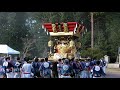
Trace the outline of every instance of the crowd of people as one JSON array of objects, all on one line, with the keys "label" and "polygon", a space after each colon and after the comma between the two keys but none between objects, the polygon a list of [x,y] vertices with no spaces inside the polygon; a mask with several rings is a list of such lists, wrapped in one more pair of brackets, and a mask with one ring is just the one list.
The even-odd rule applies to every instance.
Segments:
[{"label": "crowd of people", "polygon": [[36,57],[33,60],[35,61],[30,62],[29,58],[25,57],[24,60],[20,60],[19,56],[14,62],[13,62],[10,57],[4,57],[2,60],[2,64],[0,66],[0,78],[105,78],[106,74],[105,70],[107,65],[104,59],[97,60],[85,59],[87,60],[73,59],[75,58],[69,59],[65,58],[57,60],[58,61],[51,61],[47,59],[49,58],[44,58],[40,59]]}]

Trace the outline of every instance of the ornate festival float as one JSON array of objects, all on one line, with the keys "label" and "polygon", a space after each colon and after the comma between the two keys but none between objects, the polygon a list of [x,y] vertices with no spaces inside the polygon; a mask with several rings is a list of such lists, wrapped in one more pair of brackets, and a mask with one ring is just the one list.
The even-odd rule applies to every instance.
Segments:
[{"label": "ornate festival float", "polygon": [[61,58],[61,59],[64,58],[68,58],[70,59],[74,57],[75,58],[77,58],[77,55],[78,51],[81,47],[81,43],[79,42],[80,36],[81,38],[82,32],[83,32],[85,28],[84,25],[77,22],[69,22],[65,23],[61,22],[63,23],[44,23],[42,26],[42,27],[45,31],[47,34],[48,35],[50,36],[50,40],[48,42],[48,46],[50,49],[48,55],[49,60],[57,60]]}]

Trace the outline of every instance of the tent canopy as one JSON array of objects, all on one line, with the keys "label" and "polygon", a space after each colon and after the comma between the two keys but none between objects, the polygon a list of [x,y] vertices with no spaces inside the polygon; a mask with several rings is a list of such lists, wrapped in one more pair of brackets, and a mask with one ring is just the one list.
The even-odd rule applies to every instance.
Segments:
[{"label": "tent canopy", "polygon": [[4,44],[0,44],[0,53],[5,54],[20,54],[20,52],[13,49],[8,46],[9,45]]}]

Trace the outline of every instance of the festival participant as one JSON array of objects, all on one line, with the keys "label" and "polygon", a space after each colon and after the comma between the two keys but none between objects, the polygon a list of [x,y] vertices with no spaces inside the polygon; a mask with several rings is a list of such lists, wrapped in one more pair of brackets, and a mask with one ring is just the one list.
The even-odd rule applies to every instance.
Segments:
[{"label": "festival participant", "polygon": [[75,76],[73,77],[78,78],[80,76],[78,75],[79,73],[80,68],[79,70],[79,64],[77,58],[73,63],[73,69]]},{"label": "festival participant", "polygon": [[13,69],[14,67],[11,63],[10,57],[6,57],[5,62],[4,60],[3,67],[5,68],[5,72],[7,76],[7,78],[13,78],[14,77],[13,73]]},{"label": "festival participant", "polygon": [[85,77],[83,78],[90,78],[90,63],[91,62],[87,61],[85,63]]},{"label": "festival participant", "polygon": [[102,68],[104,73],[106,73],[106,68],[107,64],[105,60],[103,59],[99,60],[101,61],[100,64]]},{"label": "festival participant", "polygon": [[57,66],[58,62],[56,61],[55,60],[52,64],[52,77],[54,78],[58,78],[58,73]]},{"label": "festival participant", "polygon": [[43,67],[44,59],[41,59],[40,64],[40,69],[39,67],[40,73],[40,77],[43,78],[44,77],[43,74]]},{"label": "festival participant", "polygon": [[81,65],[79,60],[77,60],[76,63],[77,68],[76,71],[77,71],[76,78],[80,78],[80,74],[83,69]]},{"label": "festival participant", "polygon": [[80,63],[82,69],[79,75],[81,79],[82,78],[85,78],[85,65],[86,67],[85,62],[84,60],[81,60]]},{"label": "festival participant", "polygon": [[91,69],[92,69],[94,65],[94,61],[92,60],[90,60],[90,66],[89,64],[90,68]]},{"label": "festival participant", "polygon": [[69,63],[71,67],[71,77],[73,77],[74,79],[75,75],[73,68],[74,58],[73,58],[69,60]]},{"label": "festival participant", "polygon": [[40,76],[40,69],[39,71],[40,66],[39,59],[36,57],[32,63],[33,70],[32,68],[34,75],[35,78],[39,78]]},{"label": "festival participant", "polygon": [[104,76],[102,68],[100,66],[100,61],[96,61],[96,65],[94,66],[92,71],[93,73],[93,78],[102,78],[103,74]]},{"label": "festival participant", "polygon": [[[50,68],[51,76],[52,77],[52,67],[53,67],[53,63],[51,62],[51,60],[48,60],[48,63],[49,63],[50,67],[49,67]],[[57,70],[57,62],[54,64],[54,67],[55,67],[55,72]],[[47,58],[48,59],[48,58]]]},{"label": "festival participant", "polygon": [[0,78],[8,78],[6,76],[4,67],[1,65],[0,66]]},{"label": "festival participant", "polygon": [[58,74],[58,78],[62,78],[61,77],[62,72],[61,72],[63,64],[62,59],[59,59],[58,61],[57,68]]},{"label": "festival participant", "polygon": [[15,64],[14,69],[14,78],[21,78],[20,71],[21,64],[17,61]]},{"label": "festival participant", "polygon": [[93,60],[90,60],[90,66],[89,64],[90,68],[90,76],[88,77],[92,78],[93,76],[92,77],[93,73],[91,71],[93,68],[95,64]]},{"label": "festival participant", "polygon": [[42,64],[41,68],[43,71],[43,77],[46,78],[51,78],[51,65],[49,61],[48,63],[48,58],[45,58],[45,62]]},{"label": "festival participant", "polygon": [[78,77],[81,78],[81,73],[84,69],[81,63],[81,60],[79,58],[78,65],[79,67],[78,70],[79,68]]},{"label": "festival participant", "polygon": [[62,67],[61,73],[61,75],[62,73],[61,78],[71,78],[71,73],[72,69],[69,63],[69,61],[70,60],[66,59],[65,60]]},{"label": "festival participant", "polygon": [[33,74],[32,72],[31,72],[33,67],[32,66],[30,62],[29,64],[29,58],[24,58],[24,62],[25,61],[23,65],[21,71],[22,69],[22,78],[32,78]]}]

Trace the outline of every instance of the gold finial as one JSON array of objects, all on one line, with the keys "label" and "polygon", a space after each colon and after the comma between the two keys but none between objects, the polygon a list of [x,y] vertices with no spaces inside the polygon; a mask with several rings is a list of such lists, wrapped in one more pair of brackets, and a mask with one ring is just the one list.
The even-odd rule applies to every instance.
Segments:
[{"label": "gold finial", "polygon": [[64,31],[64,32],[68,32],[68,30],[67,23],[63,23]]},{"label": "gold finial", "polygon": [[54,33],[57,33],[56,26],[55,24],[52,24],[52,29]]}]

